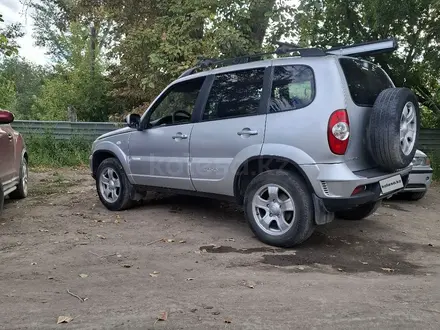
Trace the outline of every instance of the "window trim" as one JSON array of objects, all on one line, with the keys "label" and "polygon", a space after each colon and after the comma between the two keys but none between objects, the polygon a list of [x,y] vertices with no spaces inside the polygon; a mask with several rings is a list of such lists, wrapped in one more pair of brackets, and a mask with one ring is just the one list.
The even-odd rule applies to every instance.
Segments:
[{"label": "window trim", "polygon": [[[175,82],[167,86],[156,98],[148,108],[145,112],[141,119],[141,122],[139,126],[139,130],[143,130],[150,129],[160,128],[190,124],[196,122],[196,114],[200,105],[200,100],[203,99],[203,93],[205,93],[208,79],[208,75],[194,78]],[[199,79],[204,79],[200,89],[196,100],[194,109],[191,115],[191,119],[188,123],[184,123],[172,124],[164,126],[156,127],[152,127],[148,128],[147,125],[150,120],[151,116],[154,112],[157,107],[170,92],[174,88],[179,85],[182,85],[196,80]]]},{"label": "window trim", "polygon": [[[313,104],[316,98],[317,91],[316,90],[316,76],[314,71],[312,67],[308,65],[304,64],[277,64],[279,65],[274,65],[272,66],[273,70],[271,78],[270,91],[268,97],[267,109],[267,113],[268,115],[272,114],[276,114],[293,111],[299,110],[308,107]],[[286,67],[288,66],[298,66],[305,67],[310,69],[313,77],[313,96],[310,101],[307,105],[296,108],[287,109],[282,111],[276,112],[270,112],[270,102],[273,84],[273,83],[275,76],[275,68],[278,67]]]},{"label": "window trim", "polygon": [[351,93],[347,77],[341,63],[341,60],[350,60],[360,62],[366,62],[375,67],[379,68],[385,75],[391,84],[392,87],[388,87],[391,88],[395,88],[395,85],[391,78],[388,74],[383,68],[376,64],[372,62],[365,60],[356,58],[346,57],[342,57],[337,60],[337,61],[341,71],[341,73],[345,82],[345,85],[347,89],[348,95],[349,95],[352,102],[357,106],[363,108],[373,108],[374,104],[370,105],[359,103],[356,102],[353,97]]},{"label": "window trim", "polygon": [[[228,71],[209,75],[205,81],[206,84],[209,80],[209,88],[207,87],[205,91],[207,95],[204,95],[203,103],[200,103],[200,108],[195,107],[198,112],[196,115],[195,122],[210,122],[214,121],[225,120],[248,117],[255,116],[264,115],[268,112],[264,104],[268,104],[268,96],[266,91],[269,90],[270,91],[269,85],[271,84],[271,74],[272,66],[261,66]],[[203,120],[203,114],[216,77],[219,75],[233,73],[243,71],[254,70],[256,69],[263,69],[263,87],[262,94],[256,114],[248,115],[241,115],[233,116],[225,118],[220,118],[205,120]]]}]

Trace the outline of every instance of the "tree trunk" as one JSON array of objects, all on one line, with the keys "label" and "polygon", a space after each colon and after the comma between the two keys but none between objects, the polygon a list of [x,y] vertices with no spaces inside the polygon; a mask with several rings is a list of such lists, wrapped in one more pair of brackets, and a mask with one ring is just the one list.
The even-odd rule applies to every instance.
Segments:
[{"label": "tree trunk", "polygon": [[268,14],[273,10],[275,4],[275,0],[252,0],[249,8],[250,16],[249,21],[250,33],[244,33],[249,34],[249,38],[253,46],[257,49],[261,48],[268,26],[269,22],[269,18]]},{"label": "tree trunk", "polygon": [[93,22],[90,28],[90,69],[91,77],[94,77],[95,73],[96,50],[96,42],[97,36],[96,29],[94,24]]}]

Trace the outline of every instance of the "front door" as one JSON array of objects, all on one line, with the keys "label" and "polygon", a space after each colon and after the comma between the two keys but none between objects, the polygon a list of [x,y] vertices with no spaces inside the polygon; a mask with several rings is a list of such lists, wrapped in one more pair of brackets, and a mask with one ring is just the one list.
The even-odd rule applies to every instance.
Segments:
[{"label": "front door", "polygon": [[216,75],[207,101],[199,122],[195,124],[191,135],[190,148],[191,159],[190,166],[191,178],[196,191],[226,195],[233,195],[233,185],[235,173],[241,163],[250,157],[260,155],[264,138],[267,103],[267,98],[263,97],[264,78],[269,79],[269,75],[264,73],[271,68],[257,68],[225,73]]},{"label": "front door", "polygon": [[175,84],[168,88],[151,107],[146,115],[147,121],[145,129],[131,133],[129,143],[129,164],[133,179],[136,184],[187,190],[195,190],[190,180],[189,165],[189,143],[193,125],[193,115],[199,93],[205,78],[197,78],[191,80]]}]

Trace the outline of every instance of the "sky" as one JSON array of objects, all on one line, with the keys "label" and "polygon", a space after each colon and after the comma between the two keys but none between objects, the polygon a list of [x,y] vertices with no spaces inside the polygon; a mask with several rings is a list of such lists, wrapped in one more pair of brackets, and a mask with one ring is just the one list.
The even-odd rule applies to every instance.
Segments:
[{"label": "sky", "polygon": [[41,47],[37,47],[34,45],[35,41],[32,37],[33,20],[30,16],[30,8],[26,13],[23,4],[18,0],[0,0],[0,12],[3,16],[6,24],[15,23],[21,23],[24,27],[25,36],[17,40],[20,46],[19,55],[34,63],[43,65],[49,62],[49,57],[45,54],[46,50]]}]

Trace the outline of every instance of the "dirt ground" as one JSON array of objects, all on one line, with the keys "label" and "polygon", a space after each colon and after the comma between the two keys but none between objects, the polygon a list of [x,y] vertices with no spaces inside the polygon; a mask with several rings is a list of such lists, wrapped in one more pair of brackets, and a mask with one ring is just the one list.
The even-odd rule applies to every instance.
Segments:
[{"label": "dirt ground", "polygon": [[[95,192],[94,182],[86,170],[31,173],[30,196],[23,201],[7,201],[0,222],[0,264],[0,328],[7,329],[323,329],[440,329],[440,187],[434,186],[423,200],[416,202],[388,201],[370,218],[360,222],[336,221],[319,229],[305,245],[289,250],[272,248],[261,243],[255,238],[245,222],[241,210],[234,205],[207,199],[153,194],[142,206],[128,211],[113,213],[103,208]],[[68,324],[56,324],[59,316],[74,317]],[[167,321],[156,320],[162,311],[167,311]]]}]

